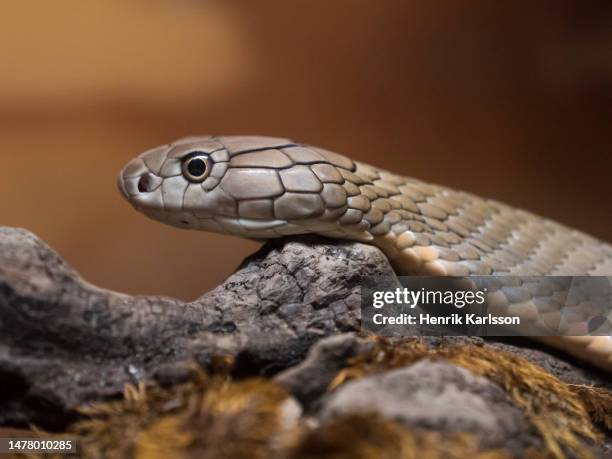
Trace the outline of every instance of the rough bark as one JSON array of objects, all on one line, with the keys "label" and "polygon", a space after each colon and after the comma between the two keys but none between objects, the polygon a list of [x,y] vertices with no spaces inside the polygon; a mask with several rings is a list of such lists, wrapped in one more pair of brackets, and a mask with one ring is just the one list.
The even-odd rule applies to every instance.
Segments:
[{"label": "rough bark", "polygon": [[338,243],[312,238],[271,242],[245,261],[222,285],[193,302],[185,303],[176,299],[148,296],[130,296],[98,288],[82,280],[74,269],[45,244],[28,231],[0,227],[0,378],[5,389],[0,397],[0,424],[20,425],[35,421],[49,427],[60,426],[71,418],[71,408],[84,402],[118,395],[126,383],[155,378],[165,381],[182,378],[181,363],[193,359],[206,368],[217,355],[233,355],[236,359],[235,372],[241,376],[253,374],[269,375],[300,361],[314,341],[326,336],[357,329],[360,303],[359,279],[362,275],[392,273],[387,261],[377,249],[363,244]]},{"label": "rough bark", "polygon": [[[82,280],[76,271],[37,237],[24,229],[0,228],[0,379],[3,389],[0,393],[0,425],[23,426],[32,423],[59,430],[76,417],[74,408],[85,402],[119,396],[125,384],[154,379],[168,385],[189,378],[189,363],[194,361],[205,368],[212,366],[216,356],[235,356],[234,376],[262,375],[273,376],[309,410],[323,407],[323,412],[352,411],[338,401],[343,397],[340,391],[335,399],[320,399],[347,359],[369,348],[369,344],[352,333],[359,330],[360,302],[360,279],[367,275],[394,275],[385,255],[370,245],[305,237],[270,242],[244,262],[223,284],[189,304],[168,297],[132,296],[101,289]],[[432,387],[442,393],[457,385],[475,387],[476,392],[467,398],[482,408],[481,402],[489,407],[487,413],[474,411],[474,418],[460,420],[477,430],[482,417],[504,418],[503,410],[515,423],[494,433],[499,436],[521,430],[521,418],[493,386],[451,365],[428,365],[399,374],[408,381],[435,380]],[[539,364],[567,382],[610,385],[608,376],[558,353],[521,341],[487,343],[517,353]],[[478,338],[427,338],[429,344],[483,342]],[[428,409],[423,409],[424,417],[404,420],[408,423],[443,424],[453,420],[426,417]],[[343,389],[347,400],[369,390],[367,382]],[[418,391],[400,391],[394,396],[408,404]],[[390,376],[373,384],[383,391],[390,380],[390,391],[398,389]],[[487,402],[489,396],[497,399],[498,405]],[[465,397],[455,397],[452,401],[461,404]]]}]

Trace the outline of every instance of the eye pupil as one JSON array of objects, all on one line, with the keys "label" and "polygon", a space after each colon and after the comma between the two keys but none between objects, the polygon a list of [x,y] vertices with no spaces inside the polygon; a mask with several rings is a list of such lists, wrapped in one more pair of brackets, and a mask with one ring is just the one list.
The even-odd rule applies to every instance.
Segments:
[{"label": "eye pupil", "polygon": [[205,161],[199,158],[194,158],[188,163],[187,168],[188,172],[194,177],[201,177],[206,171],[207,167]]}]

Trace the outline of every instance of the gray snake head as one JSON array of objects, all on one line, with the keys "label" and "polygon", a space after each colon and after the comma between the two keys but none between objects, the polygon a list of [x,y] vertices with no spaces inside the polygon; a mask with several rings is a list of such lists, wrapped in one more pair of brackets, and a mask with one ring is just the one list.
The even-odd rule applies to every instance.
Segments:
[{"label": "gray snake head", "polygon": [[[355,171],[356,164],[346,157],[321,149],[300,145],[286,139],[262,137],[219,137],[204,136],[185,138],[143,153],[128,163],[119,176],[118,185],[123,195],[136,209],[151,218],[177,227],[226,233],[257,239],[273,238],[285,235],[331,231],[339,228],[339,219],[347,214],[349,194],[345,186],[345,176]],[[358,238],[364,229],[355,220],[342,230]]]}]

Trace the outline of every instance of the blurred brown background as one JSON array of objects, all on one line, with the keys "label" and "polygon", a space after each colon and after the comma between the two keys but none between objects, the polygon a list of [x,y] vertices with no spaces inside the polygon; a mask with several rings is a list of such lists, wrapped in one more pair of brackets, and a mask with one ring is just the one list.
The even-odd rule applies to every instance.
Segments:
[{"label": "blurred brown background", "polygon": [[289,137],[331,149],[394,171],[493,197],[546,215],[612,241],[612,112],[612,6],[610,2],[560,1],[521,2],[398,0],[285,0],[231,1],[153,0],[44,1],[24,0],[5,4],[0,19],[0,197],[0,224],[29,228],[53,246],[92,283],[131,293],[159,293],[191,299],[220,282],[257,244],[220,235],[182,231],[155,223],[134,212],[119,196],[114,177],[128,159],[148,148],[188,134],[258,134]]}]

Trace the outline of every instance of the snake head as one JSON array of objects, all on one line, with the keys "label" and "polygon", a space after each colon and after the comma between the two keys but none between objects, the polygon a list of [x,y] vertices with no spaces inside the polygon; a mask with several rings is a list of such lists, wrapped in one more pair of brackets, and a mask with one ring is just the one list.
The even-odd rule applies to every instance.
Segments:
[{"label": "snake head", "polygon": [[177,227],[227,233],[255,239],[273,238],[285,235],[329,232],[339,230],[341,217],[350,216],[352,226],[359,223],[348,204],[350,196],[355,195],[354,175],[356,164],[348,158],[319,148],[300,145],[286,139],[262,137],[238,137],[190,137],[144,152],[126,165],[119,177],[119,188],[124,196],[135,208],[151,218]]}]

